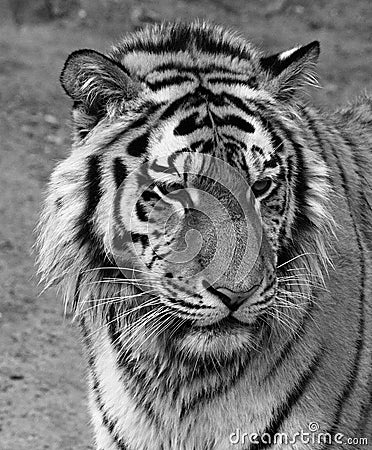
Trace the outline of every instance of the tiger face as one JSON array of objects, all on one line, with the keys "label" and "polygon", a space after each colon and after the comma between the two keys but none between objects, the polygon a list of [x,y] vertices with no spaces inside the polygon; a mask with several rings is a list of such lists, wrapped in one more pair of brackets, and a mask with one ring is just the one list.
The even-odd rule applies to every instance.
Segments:
[{"label": "tiger face", "polygon": [[[304,79],[310,76],[307,70],[318,56],[317,43],[265,58],[242,40],[232,40],[227,34],[221,39],[221,29],[195,28],[186,31],[210,38],[215,34],[215,55],[203,50],[203,39],[192,37],[192,45],[186,46],[180,40],[178,49],[160,57],[161,51],[156,45],[173,48],[172,28],[157,30],[163,37],[159,42],[145,32],[127,47],[113,49],[110,58],[88,49],[74,52],[67,61],[61,77],[63,87],[74,100],[75,143],[72,155],[56,170],[52,178],[53,191],[45,235],[55,242],[54,260],[64,261],[59,273],[69,272],[69,264],[77,268],[75,308],[82,304],[84,280],[107,284],[93,295],[98,299],[108,299],[101,310],[114,309],[132,331],[137,327],[150,340],[166,335],[187,353],[230,352],[251,347],[253,336],[258,333],[268,311],[277,302],[282,266],[313,245],[322,254],[320,235],[327,220],[325,200],[328,192],[328,173],[322,160],[307,147],[298,124],[293,94]],[[93,274],[108,267],[113,272],[105,277]],[[52,228],[62,230],[50,238]]]},{"label": "tiger face", "polygon": [[[116,215],[116,224],[120,222],[119,233],[123,228],[125,239],[131,240],[129,254],[125,251],[121,260],[121,250],[128,247],[128,243],[115,236],[115,253],[118,265],[126,267],[132,263],[141,281],[153,288],[161,303],[182,319],[191,320],[198,328],[223,322],[230,327],[253,323],[255,318],[271,303],[275,295],[276,283],[275,270],[276,256],[273,250],[278,244],[278,227],[273,223],[264,224],[264,220],[261,216],[261,204],[267,218],[270,213],[270,203],[265,201],[273,191],[271,202],[279,202],[282,194],[279,184],[274,191],[280,170],[277,166],[266,168],[259,166],[258,146],[253,142],[264,142],[265,136],[257,126],[256,136],[246,136],[244,132],[235,132],[235,142],[224,136],[233,126],[210,127],[209,135],[195,152],[191,150],[196,138],[180,135],[180,119],[163,125],[161,131],[155,130],[146,161],[128,176],[118,194],[115,204],[120,204],[120,213]],[[216,135],[221,135],[209,149],[206,142],[213,142]],[[266,152],[272,151],[272,145],[267,142]],[[247,120],[246,128],[256,129]],[[225,115],[233,116],[233,111],[226,110]]]},{"label": "tiger face", "polygon": [[[189,111],[189,104],[170,120],[151,130],[146,156],[125,179],[115,200],[116,214],[112,224],[114,247],[112,252],[119,267],[133,267],[133,271],[123,271],[129,279],[139,278],[137,286],[145,292],[152,291],[151,297],[158,296],[158,302],[171,316],[191,325],[184,337],[194,335],[190,346],[205,349],[216,346],[217,341],[237,340],[246,346],[252,338],[252,328],[274,301],[277,287],[276,266],[281,232],[290,196],[285,152],[279,155],[257,118],[251,118],[222,98],[217,108],[207,102]],[[206,123],[201,133],[193,128],[190,134],[183,126],[190,118],[197,123]]]}]

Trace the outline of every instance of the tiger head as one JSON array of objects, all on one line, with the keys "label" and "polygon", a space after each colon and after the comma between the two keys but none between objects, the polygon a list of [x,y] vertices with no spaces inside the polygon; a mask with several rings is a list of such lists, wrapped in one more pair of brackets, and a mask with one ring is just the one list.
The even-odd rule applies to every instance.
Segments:
[{"label": "tiger head", "polygon": [[66,92],[73,100],[74,142],[72,154],[53,172],[41,227],[40,252],[41,272],[51,281],[64,280],[67,298],[73,297],[73,307],[79,313],[90,311],[104,319],[109,313],[153,330],[154,336],[171,335],[186,351],[205,352],[236,347],[249,348],[254,335],[281,299],[304,284],[280,283],[296,266],[296,258],[304,254],[300,264],[321,272],[319,268],[326,259],[323,236],[331,220],[327,212],[329,192],[328,174],[324,162],[307,144],[300,117],[300,92],[303,85],[313,80],[312,69],[319,52],[318,42],[270,56],[264,56],[243,39],[217,27],[195,23],[191,25],[161,25],[135,34],[118,45],[106,56],[91,50],[80,50],[69,55],[60,79]]}]

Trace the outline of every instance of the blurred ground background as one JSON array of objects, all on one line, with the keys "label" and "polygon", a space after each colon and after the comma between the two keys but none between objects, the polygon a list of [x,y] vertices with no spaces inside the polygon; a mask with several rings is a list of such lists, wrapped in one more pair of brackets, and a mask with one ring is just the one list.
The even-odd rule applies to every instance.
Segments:
[{"label": "blurred ground background", "polygon": [[141,1],[99,0],[0,0],[0,221],[0,450],[49,450],[91,449],[91,435],[86,407],[86,393],[84,379],[84,366],[78,334],[68,318],[63,318],[63,307],[53,291],[39,295],[31,246],[34,241],[33,230],[37,221],[43,190],[54,164],[67,154],[70,141],[68,122],[71,103],[60,88],[58,78],[63,63],[69,53],[78,48],[106,49],[123,34],[147,23],[163,20],[202,18],[234,27],[262,48],[278,51],[319,38],[322,48],[319,69],[323,89],[311,91],[316,104],[328,107],[347,101],[366,88],[371,92],[372,30],[372,1],[320,0],[176,0]]}]

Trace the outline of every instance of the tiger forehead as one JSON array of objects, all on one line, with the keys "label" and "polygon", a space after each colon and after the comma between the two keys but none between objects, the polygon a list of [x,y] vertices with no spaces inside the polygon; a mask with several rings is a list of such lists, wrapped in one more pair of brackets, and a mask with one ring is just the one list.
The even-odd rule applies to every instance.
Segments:
[{"label": "tiger forehead", "polygon": [[224,68],[239,73],[243,73],[247,76],[254,70],[258,69],[259,52],[246,41],[216,28],[203,29],[197,26],[181,27],[174,28],[165,26],[154,31],[151,36],[146,35],[146,31],[131,42],[122,43],[112,49],[112,56],[138,76],[143,77],[157,69],[165,70],[169,67],[191,69],[198,69],[202,72],[217,68]]},{"label": "tiger forehead", "polygon": [[244,75],[246,80],[253,72],[252,61],[231,57],[233,56],[205,54],[207,53],[198,53],[196,57],[188,52],[163,54],[162,56],[161,63],[159,63],[159,55],[145,52],[134,51],[126,55],[121,59],[121,63],[135,72],[137,76],[150,79],[153,76],[168,71],[176,70],[180,72],[184,71],[192,76],[192,74],[196,75],[200,78],[209,76],[209,75],[219,71],[237,75]]},{"label": "tiger forehead", "polygon": [[164,123],[154,132],[149,149],[149,161],[156,162],[157,167],[170,168],[176,160],[181,161],[176,156],[181,153],[197,153],[212,156],[227,162],[231,165],[248,174],[251,170],[255,171],[265,160],[270,160],[274,151],[269,135],[259,122],[252,117],[245,117],[241,113],[227,108],[214,115],[210,109],[182,113]]},{"label": "tiger forehead", "polygon": [[265,91],[258,89],[258,80],[263,74],[255,51],[251,49],[245,53],[233,47],[225,48],[223,52],[217,52],[220,47],[216,47],[216,52],[212,52],[208,49],[192,45],[190,41],[184,49],[184,43],[174,51],[167,50],[163,52],[160,42],[159,47],[137,46],[125,49],[115,48],[112,53],[112,57],[125,67],[136,79],[144,84],[149,89],[147,93],[153,100],[158,101],[195,90],[199,85],[217,92],[228,91],[235,94],[239,97],[244,96],[257,96],[261,98],[269,98]]},{"label": "tiger forehead", "polygon": [[165,184],[176,184],[185,188],[193,188],[206,190],[212,192],[219,192],[222,190],[234,191],[248,188],[249,177],[243,169],[242,165],[236,164],[232,164],[231,159],[229,161],[220,159],[210,155],[184,151],[184,152],[175,153],[168,157],[160,157],[150,163],[147,167],[147,174],[156,183]]}]

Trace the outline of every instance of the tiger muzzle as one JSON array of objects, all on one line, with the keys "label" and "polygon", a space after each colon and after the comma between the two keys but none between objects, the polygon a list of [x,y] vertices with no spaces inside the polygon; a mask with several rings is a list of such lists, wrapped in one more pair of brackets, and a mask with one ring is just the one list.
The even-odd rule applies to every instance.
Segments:
[{"label": "tiger muzzle", "polygon": [[236,292],[228,288],[222,287],[216,287],[209,285],[207,281],[203,280],[202,284],[208,292],[214,295],[220,299],[232,312],[237,311],[242,304],[249,300],[249,299],[259,288],[260,284],[255,285],[247,291],[243,292]]}]

